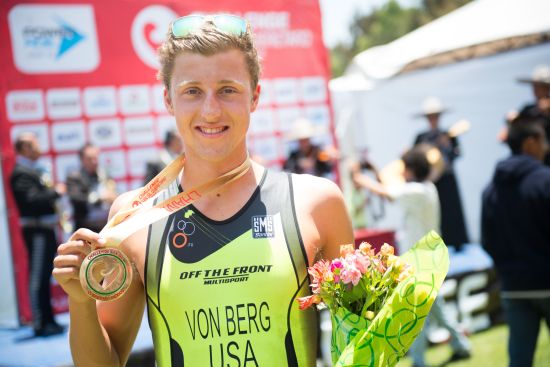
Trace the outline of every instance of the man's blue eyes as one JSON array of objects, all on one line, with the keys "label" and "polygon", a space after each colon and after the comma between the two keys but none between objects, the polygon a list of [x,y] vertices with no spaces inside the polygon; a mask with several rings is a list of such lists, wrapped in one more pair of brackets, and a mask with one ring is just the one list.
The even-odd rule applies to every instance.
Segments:
[{"label": "man's blue eyes", "polygon": [[[236,90],[232,88],[224,88],[220,90],[219,93],[225,94],[229,94],[236,93]],[[187,94],[196,95],[201,93],[202,92],[198,89],[189,89],[184,92]]]}]

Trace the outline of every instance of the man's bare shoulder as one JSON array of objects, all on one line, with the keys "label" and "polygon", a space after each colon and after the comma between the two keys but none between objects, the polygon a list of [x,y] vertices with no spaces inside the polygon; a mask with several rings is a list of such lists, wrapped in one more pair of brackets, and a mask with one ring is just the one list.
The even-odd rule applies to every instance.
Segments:
[{"label": "man's bare shoulder", "polygon": [[322,203],[324,201],[334,199],[339,200],[344,198],[339,187],[332,181],[328,179],[307,174],[293,174],[292,177],[295,197],[306,199],[305,201],[314,205]]},{"label": "man's bare shoulder", "polygon": [[339,245],[353,242],[353,233],[350,219],[345,206],[343,195],[339,187],[333,182],[327,179],[305,174],[300,175],[293,175],[293,180],[295,204],[300,228],[308,254],[310,265],[318,258],[332,259],[339,255]]}]

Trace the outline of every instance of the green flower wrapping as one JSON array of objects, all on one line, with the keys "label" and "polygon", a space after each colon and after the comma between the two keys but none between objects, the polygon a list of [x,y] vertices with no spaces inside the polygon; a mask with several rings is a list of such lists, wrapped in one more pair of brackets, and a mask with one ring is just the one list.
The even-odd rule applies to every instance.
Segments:
[{"label": "green flower wrapping", "polygon": [[414,270],[412,275],[398,284],[372,321],[352,313],[342,307],[338,308],[336,312],[331,311],[332,331],[332,339],[331,352],[334,366],[394,366],[405,354],[422,328],[448,270],[449,260],[447,249],[443,241],[433,230],[425,236],[408,251],[400,257],[406,262],[412,265]]},{"label": "green flower wrapping", "polygon": [[341,256],[331,261],[320,260],[307,270],[311,276],[312,295],[299,298],[300,308],[304,309],[316,304],[322,304],[328,307],[331,314],[332,328],[331,354],[334,366],[394,366],[405,354],[421,330],[448,270],[449,262],[447,249],[441,238],[432,230],[408,251],[400,257],[394,255],[392,247],[385,243],[377,254],[368,243],[362,243],[357,250],[351,245],[341,246],[340,252]]}]

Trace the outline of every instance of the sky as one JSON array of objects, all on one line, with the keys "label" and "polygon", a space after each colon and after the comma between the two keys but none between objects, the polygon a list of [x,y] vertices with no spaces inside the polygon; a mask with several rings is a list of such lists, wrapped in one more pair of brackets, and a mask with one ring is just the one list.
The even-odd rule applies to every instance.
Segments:
[{"label": "sky", "polygon": [[[384,4],[388,0],[320,0],[323,26],[323,38],[326,46],[330,48],[341,42],[351,43],[351,36],[349,29],[354,17],[354,13],[367,14],[374,8]],[[409,6],[418,2],[418,0],[397,0],[402,6]]]}]

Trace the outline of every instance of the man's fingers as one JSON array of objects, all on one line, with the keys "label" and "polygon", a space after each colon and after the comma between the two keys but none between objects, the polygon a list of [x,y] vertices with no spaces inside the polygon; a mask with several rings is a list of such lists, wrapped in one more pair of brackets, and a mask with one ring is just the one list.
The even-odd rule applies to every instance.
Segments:
[{"label": "man's fingers", "polygon": [[98,247],[102,247],[106,244],[106,240],[97,233],[85,228],[81,228],[74,232],[70,239],[72,241],[77,240],[84,241],[90,244],[94,248]]},{"label": "man's fingers", "polygon": [[57,250],[58,254],[68,254],[77,252],[87,256],[91,251],[91,246],[89,242],[82,240],[72,240],[67,242],[60,245]]},{"label": "man's fingers", "polygon": [[56,267],[52,272],[53,275],[60,284],[62,284],[66,281],[73,279],[79,279],[79,269],[75,267]]},{"label": "man's fingers", "polygon": [[75,267],[79,268],[85,256],[85,254],[69,254],[67,255],[60,255],[54,258],[54,267],[57,268]]}]

